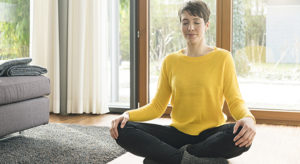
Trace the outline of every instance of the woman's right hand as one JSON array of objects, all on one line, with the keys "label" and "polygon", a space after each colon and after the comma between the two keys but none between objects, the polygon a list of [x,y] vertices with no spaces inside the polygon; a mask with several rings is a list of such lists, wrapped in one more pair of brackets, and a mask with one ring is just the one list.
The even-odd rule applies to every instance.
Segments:
[{"label": "woman's right hand", "polygon": [[118,137],[118,129],[117,129],[120,122],[121,122],[121,128],[123,128],[128,120],[129,120],[129,113],[126,112],[124,113],[120,116],[113,120],[112,120],[111,124],[110,133],[112,138],[117,139]]}]

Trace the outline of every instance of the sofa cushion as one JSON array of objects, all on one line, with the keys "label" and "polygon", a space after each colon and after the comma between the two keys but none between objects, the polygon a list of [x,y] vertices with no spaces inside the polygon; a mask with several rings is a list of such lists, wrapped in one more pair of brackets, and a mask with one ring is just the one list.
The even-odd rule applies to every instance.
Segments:
[{"label": "sofa cushion", "polygon": [[48,78],[44,76],[14,76],[12,77],[0,77],[0,105],[12,103],[26,100],[43,96],[48,95],[50,92],[50,82]]},{"label": "sofa cushion", "polygon": [[[32,127],[39,126],[37,125],[47,124],[49,119],[49,99],[46,97],[39,97],[41,98],[37,98],[24,101],[0,106],[0,139],[2,135],[3,136],[16,132],[31,128]],[[0,163],[2,163],[1,160]]]}]

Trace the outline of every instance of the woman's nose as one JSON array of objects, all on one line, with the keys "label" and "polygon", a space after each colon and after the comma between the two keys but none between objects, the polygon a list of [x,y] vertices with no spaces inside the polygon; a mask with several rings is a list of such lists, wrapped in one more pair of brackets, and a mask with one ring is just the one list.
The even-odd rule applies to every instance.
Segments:
[{"label": "woman's nose", "polygon": [[193,31],[194,29],[194,27],[191,23],[188,27],[189,32],[190,31]]}]

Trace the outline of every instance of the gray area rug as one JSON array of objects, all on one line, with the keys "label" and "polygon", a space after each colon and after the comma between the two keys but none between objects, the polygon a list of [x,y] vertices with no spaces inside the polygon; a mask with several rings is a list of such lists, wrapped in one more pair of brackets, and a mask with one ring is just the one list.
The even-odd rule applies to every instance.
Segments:
[{"label": "gray area rug", "polygon": [[109,127],[84,126],[65,124],[48,124],[24,131],[22,135],[16,134],[12,134],[9,138],[0,140],[0,163],[101,163],[106,163],[121,155],[126,152],[126,151],[117,145],[114,139],[111,138],[109,132]]}]

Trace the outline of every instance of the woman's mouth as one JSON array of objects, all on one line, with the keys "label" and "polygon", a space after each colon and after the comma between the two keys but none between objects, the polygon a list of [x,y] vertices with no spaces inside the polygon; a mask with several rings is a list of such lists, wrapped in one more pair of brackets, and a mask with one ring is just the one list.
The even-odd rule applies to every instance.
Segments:
[{"label": "woman's mouth", "polygon": [[185,35],[189,38],[193,38],[197,36],[197,34],[187,34]]}]

